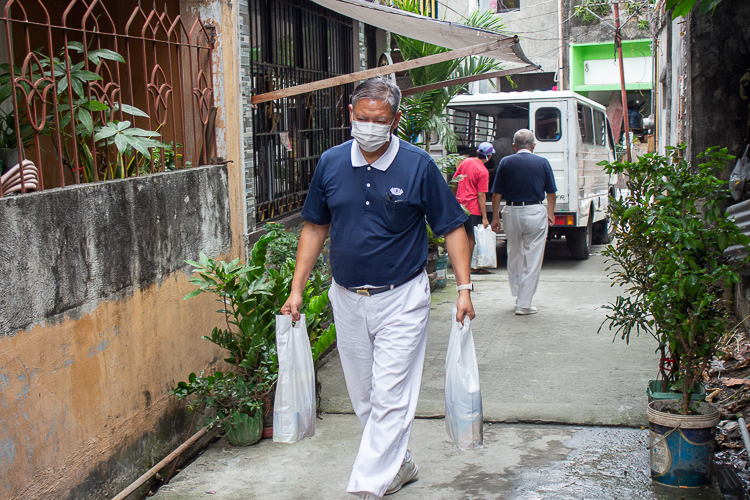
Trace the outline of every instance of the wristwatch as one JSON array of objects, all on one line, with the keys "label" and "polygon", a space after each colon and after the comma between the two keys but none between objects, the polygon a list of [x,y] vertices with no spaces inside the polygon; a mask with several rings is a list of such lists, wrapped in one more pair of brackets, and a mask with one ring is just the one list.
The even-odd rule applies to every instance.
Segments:
[{"label": "wristwatch", "polygon": [[473,291],[474,289],[474,284],[472,283],[467,283],[469,284],[458,285],[456,286],[456,290],[459,291],[464,290],[468,290]]}]

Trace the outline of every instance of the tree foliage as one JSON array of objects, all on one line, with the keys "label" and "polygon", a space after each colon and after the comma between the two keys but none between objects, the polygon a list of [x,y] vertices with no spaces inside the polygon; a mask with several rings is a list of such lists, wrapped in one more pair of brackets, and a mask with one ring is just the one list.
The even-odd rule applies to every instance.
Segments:
[{"label": "tree foliage", "polygon": [[[401,106],[403,117],[399,124],[399,134],[401,138],[414,144],[429,146],[429,139],[434,134],[450,150],[456,150],[456,135],[447,123],[447,116],[444,112],[446,106],[451,99],[467,88],[467,84],[441,88],[404,97]],[[461,58],[413,69],[409,71],[414,86],[420,86],[468,76],[478,75],[499,70],[503,67],[492,57],[474,57]],[[451,50],[410,38],[393,34],[404,59],[409,60],[446,52]],[[489,11],[473,13],[462,19],[462,24],[501,34],[504,29],[503,22]],[[395,7],[413,13],[419,13],[419,2],[415,0],[395,0]]]},{"label": "tree foliage", "polygon": [[609,264],[610,278],[623,289],[615,303],[604,307],[611,310],[603,324],[627,342],[632,331],[649,333],[656,339],[663,354],[675,362],[672,389],[683,391],[683,412],[687,413],[693,388],[710,362],[726,329],[729,309],[724,293],[740,280],[737,267],[728,262],[723,252],[731,245],[747,245],[750,241],[725,213],[724,207],[729,197],[728,183],[716,176],[730,158],[726,149],[711,148],[701,155],[706,161],[695,167],[683,158],[684,146],[668,149],[668,155],[647,154],[632,163],[602,163],[609,174],[627,173],[628,194],[618,200],[611,200],[609,208],[617,242],[604,250]]},{"label": "tree foliage", "polygon": [[673,19],[679,17],[684,17],[692,10],[696,3],[698,3],[700,14],[704,14],[709,12],[713,13],[718,5],[722,0],[666,0],[666,9],[669,10],[674,9],[672,15]]}]

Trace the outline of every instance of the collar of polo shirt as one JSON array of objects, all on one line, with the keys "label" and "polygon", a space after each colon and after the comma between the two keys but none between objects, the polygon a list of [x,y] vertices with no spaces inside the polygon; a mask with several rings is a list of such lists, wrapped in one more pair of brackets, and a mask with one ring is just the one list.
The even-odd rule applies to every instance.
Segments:
[{"label": "collar of polo shirt", "polygon": [[517,153],[525,153],[532,154],[532,152],[528,149],[522,148],[517,151]]},{"label": "collar of polo shirt", "polygon": [[[398,153],[400,141],[396,135],[392,134],[389,146],[385,153],[369,166],[381,171],[386,171],[393,161]],[[352,140],[351,153],[351,162],[353,167],[360,167],[368,165],[368,163],[362,154],[360,149],[356,140]]]}]

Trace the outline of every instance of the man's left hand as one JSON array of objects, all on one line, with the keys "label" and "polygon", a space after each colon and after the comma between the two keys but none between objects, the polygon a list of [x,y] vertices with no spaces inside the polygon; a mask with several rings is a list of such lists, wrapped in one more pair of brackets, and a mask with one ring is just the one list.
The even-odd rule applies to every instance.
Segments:
[{"label": "man's left hand", "polygon": [[483,217],[482,221],[484,229],[485,228],[487,228],[490,223],[489,222],[487,217]]},{"label": "man's left hand", "polygon": [[456,320],[463,325],[464,318],[467,316],[471,320],[475,319],[475,314],[472,302],[471,303],[470,292],[467,290],[463,290],[459,292],[459,296],[457,301],[457,305]]}]

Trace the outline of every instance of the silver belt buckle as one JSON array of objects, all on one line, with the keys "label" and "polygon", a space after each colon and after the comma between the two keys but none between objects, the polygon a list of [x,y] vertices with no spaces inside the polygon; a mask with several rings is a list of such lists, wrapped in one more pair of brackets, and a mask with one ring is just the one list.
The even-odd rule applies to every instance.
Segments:
[{"label": "silver belt buckle", "polygon": [[368,289],[357,289],[356,292],[358,295],[370,297],[370,294]]}]

